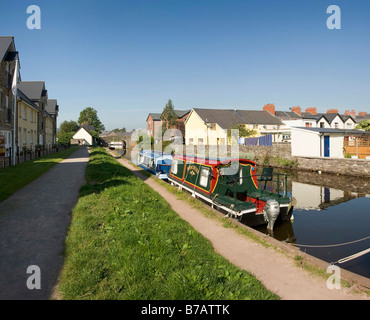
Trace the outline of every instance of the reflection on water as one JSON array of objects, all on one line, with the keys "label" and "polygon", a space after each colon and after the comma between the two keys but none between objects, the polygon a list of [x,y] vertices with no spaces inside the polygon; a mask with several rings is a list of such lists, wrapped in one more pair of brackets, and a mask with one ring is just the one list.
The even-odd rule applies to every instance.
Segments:
[{"label": "reflection on water", "polygon": [[[304,173],[304,178],[291,174],[288,183],[289,192],[297,201],[293,214],[294,220],[275,226],[272,236],[276,239],[294,244],[304,251],[329,263],[336,262],[341,259],[370,248],[370,239],[366,239],[370,234],[370,199],[369,180],[360,179],[356,180],[350,177],[335,176],[334,182],[330,186],[330,176],[322,177],[315,173],[309,173]],[[370,253],[338,266],[366,277],[370,277]],[[266,227],[255,228],[263,233],[269,234]]]}]

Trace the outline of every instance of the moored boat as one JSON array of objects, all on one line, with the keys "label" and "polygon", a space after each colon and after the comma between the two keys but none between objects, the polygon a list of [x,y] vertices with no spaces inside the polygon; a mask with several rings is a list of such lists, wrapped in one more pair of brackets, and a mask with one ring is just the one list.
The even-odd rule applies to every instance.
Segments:
[{"label": "moored boat", "polygon": [[156,151],[150,150],[141,150],[138,155],[137,165],[138,165],[149,172],[155,175],[162,180],[166,180],[171,166],[172,160],[172,155],[168,153],[164,153]]},{"label": "moored boat", "polygon": [[[256,175],[256,163],[247,159],[224,159],[200,158],[181,155],[175,155],[172,160],[172,164],[168,179],[171,184],[191,192],[194,197],[197,197],[209,203],[215,207],[238,219],[242,222],[250,226],[267,225],[268,229],[273,230],[274,224],[291,219],[293,208],[293,202],[287,193],[287,175],[277,173],[273,174],[272,168],[265,168],[261,175]],[[276,183],[276,191],[269,189],[271,191],[266,190],[266,186],[269,181],[269,184]],[[281,181],[285,184],[285,189],[281,195],[280,188]],[[274,175],[277,180],[272,180]]]}]

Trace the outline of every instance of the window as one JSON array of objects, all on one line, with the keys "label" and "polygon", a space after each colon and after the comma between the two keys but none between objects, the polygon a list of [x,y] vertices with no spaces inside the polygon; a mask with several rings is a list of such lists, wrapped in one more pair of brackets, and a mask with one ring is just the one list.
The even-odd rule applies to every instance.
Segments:
[{"label": "window", "polygon": [[339,127],[339,123],[337,122],[335,122],[335,128],[338,129]]},{"label": "window", "polygon": [[198,145],[203,145],[204,144],[203,139],[204,138],[198,138]]},{"label": "window", "polygon": [[312,123],[308,122],[306,122],[305,125],[305,127],[312,127]]},{"label": "window", "polygon": [[2,110],[2,93],[0,90],[0,110]]},{"label": "window", "polygon": [[243,177],[242,179],[243,175],[243,171],[241,167],[239,170],[239,179],[238,184],[241,185],[243,181]]},{"label": "window", "polygon": [[23,119],[26,120],[27,110],[26,111],[26,106],[24,106],[23,109]]},{"label": "window", "polygon": [[[31,130],[30,133],[30,144],[33,144],[33,130]],[[32,116],[32,111],[31,114]]]},{"label": "window", "polygon": [[189,144],[194,144],[194,139],[193,138],[189,138]]},{"label": "window", "polygon": [[200,183],[201,186],[206,187],[208,186],[209,168],[202,168],[201,172]]},{"label": "window", "polygon": [[351,128],[352,127],[352,123],[348,123],[346,124],[348,128]]},{"label": "window", "polygon": [[178,160],[173,160],[172,162],[171,173],[172,173],[176,175],[178,171]]},{"label": "window", "polygon": [[325,128],[325,126],[324,122],[320,122],[320,128]]},{"label": "window", "polygon": [[26,128],[24,128],[23,133],[23,144],[26,144],[26,137],[27,131],[26,133]]}]

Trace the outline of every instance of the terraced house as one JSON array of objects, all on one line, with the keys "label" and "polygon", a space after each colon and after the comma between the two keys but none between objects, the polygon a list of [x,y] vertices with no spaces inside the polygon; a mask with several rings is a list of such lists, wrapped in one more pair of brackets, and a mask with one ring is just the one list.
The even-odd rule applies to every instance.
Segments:
[{"label": "terraced house", "polygon": [[[56,144],[57,126],[57,119],[59,110],[59,106],[56,99],[48,99],[47,102],[46,110],[52,121],[51,128],[51,132],[48,131],[47,135],[51,134],[51,142],[52,144]],[[47,124],[47,128],[49,125],[51,124]],[[49,138],[46,139],[49,141]]]},{"label": "terraced house", "polygon": [[0,36],[0,109],[0,135],[3,135],[5,138],[5,147],[8,155],[9,151],[13,144],[14,118],[14,97],[11,88],[14,74],[15,66],[15,59],[17,56],[16,48],[15,47],[14,38],[9,36]]},{"label": "terraced house", "polygon": [[38,110],[37,119],[37,125],[38,123],[37,132],[37,140],[36,145],[47,146],[46,139],[46,129],[48,114],[46,110],[48,95],[47,91],[45,87],[45,82],[41,81],[21,81],[18,85],[18,89],[22,91],[30,100],[30,101],[36,105]]},{"label": "terraced house", "polygon": [[[10,36],[0,36],[0,131],[0,135],[5,137],[6,156],[9,157],[13,151],[34,150],[38,144],[46,148],[51,148],[56,142],[57,119],[59,108],[56,99],[48,99],[48,93],[45,87],[45,82],[41,81],[21,81],[21,76],[19,71],[17,77],[17,88],[16,92],[12,89],[17,59],[19,64],[19,56],[15,46],[14,37]],[[16,102],[13,92],[16,93]]]},{"label": "terraced house", "polygon": [[18,114],[17,125],[18,131],[17,144],[21,150],[34,150],[37,143],[38,116],[38,108],[22,91],[18,89],[17,92],[17,109]]},{"label": "terraced house", "polygon": [[244,110],[236,109],[209,109],[193,108],[190,113],[185,123],[186,137],[185,143],[188,145],[224,145],[228,144],[228,139],[227,130],[233,126],[238,125],[244,125],[246,129],[255,130],[257,137],[271,134],[273,141],[280,141],[284,133],[282,129],[284,125],[282,121],[276,117],[272,115],[267,111]]}]

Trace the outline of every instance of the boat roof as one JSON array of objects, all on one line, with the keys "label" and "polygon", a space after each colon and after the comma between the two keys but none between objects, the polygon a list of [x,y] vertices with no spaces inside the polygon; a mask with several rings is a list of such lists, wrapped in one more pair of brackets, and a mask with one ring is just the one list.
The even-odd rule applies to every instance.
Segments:
[{"label": "boat roof", "polygon": [[238,158],[226,157],[222,158],[218,157],[201,157],[194,155],[176,155],[176,154],[172,157],[175,159],[180,159],[186,161],[190,161],[195,163],[199,163],[209,165],[213,165],[215,166],[221,164],[226,164],[233,161],[244,162],[245,162],[249,163],[253,165],[257,164],[253,161],[245,158]]}]

